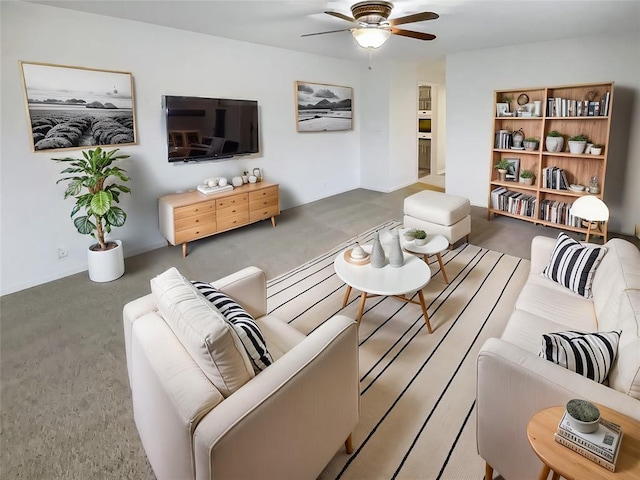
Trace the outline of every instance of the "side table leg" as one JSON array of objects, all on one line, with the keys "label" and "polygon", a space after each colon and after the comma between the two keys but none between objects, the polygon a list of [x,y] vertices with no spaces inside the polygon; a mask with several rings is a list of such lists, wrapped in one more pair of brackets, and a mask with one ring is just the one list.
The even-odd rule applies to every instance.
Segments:
[{"label": "side table leg", "polygon": [[187,242],[184,242],[182,245],[182,250],[183,258],[187,256]]},{"label": "side table leg", "polygon": [[545,464],[542,468],[538,477],[538,480],[547,480],[549,472],[550,472],[550,467]]},{"label": "side table leg", "polygon": [[441,271],[446,283],[448,284],[449,282],[440,253],[437,253],[436,255],[440,266]]},{"label": "side table leg", "polygon": [[349,285],[347,285],[346,288],[345,296],[344,297],[342,306],[343,310],[346,306],[348,302],[349,297],[351,292],[352,287]]},{"label": "side table leg", "polygon": [[424,317],[429,333],[433,333],[432,327],[431,327],[425,303],[424,296],[422,290],[418,290],[418,295],[422,309]]},{"label": "side table leg", "polygon": [[357,318],[357,322],[359,326],[362,317],[366,301],[367,296],[367,292],[362,292],[361,295],[360,303]]}]

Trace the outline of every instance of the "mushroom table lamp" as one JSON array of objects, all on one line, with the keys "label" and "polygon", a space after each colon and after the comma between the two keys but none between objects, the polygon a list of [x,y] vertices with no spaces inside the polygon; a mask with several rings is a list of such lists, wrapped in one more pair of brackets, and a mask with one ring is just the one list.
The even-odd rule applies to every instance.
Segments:
[{"label": "mushroom table lamp", "polygon": [[587,227],[586,241],[588,243],[593,225],[598,226],[598,222],[602,222],[602,226],[600,229],[604,238],[603,244],[607,242],[607,229],[606,224],[609,217],[609,210],[605,203],[594,195],[586,195],[577,199],[573,204],[570,211],[572,215],[580,218],[587,222],[588,226]]}]

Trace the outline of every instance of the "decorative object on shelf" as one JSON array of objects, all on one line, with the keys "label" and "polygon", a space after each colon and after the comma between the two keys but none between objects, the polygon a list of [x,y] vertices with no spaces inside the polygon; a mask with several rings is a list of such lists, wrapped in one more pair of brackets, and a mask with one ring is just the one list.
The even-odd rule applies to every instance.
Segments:
[{"label": "decorative object on shelf", "polygon": [[569,138],[568,143],[570,153],[575,154],[580,154],[584,153],[587,144],[588,138],[584,134],[580,134]]},{"label": "decorative object on shelf", "polygon": [[295,81],[297,101],[296,116],[297,132],[343,131],[352,129],[352,107],[353,89],[349,87]]},{"label": "decorative object on shelf", "polygon": [[598,228],[603,235],[603,243],[607,243],[607,233],[606,226],[609,216],[609,210],[605,203],[594,195],[585,195],[577,199],[571,206],[571,214],[584,220],[587,224],[587,230],[585,242],[589,242],[589,240],[592,228]]},{"label": "decorative object on shelf", "polygon": [[249,179],[249,173],[248,171],[244,171],[242,177],[243,182],[244,184],[248,183]]},{"label": "decorative object on shelf", "polygon": [[217,186],[218,184],[219,179],[217,178],[208,178],[210,179],[205,179],[203,183],[206,186],[210,188],[213,188]]},{"label": "decorative object on shelf", "polygon": [[591,433],[598,429],[598,425],[600,420],[600,411],[594,404],[586,400],[580,399],[571,399],[566,405],[566,410],[569,416],[569,422],[577,431],[584,433]]},{"label": "decorative object on shelf", "polygon": [[511,112],[511,103],[513,99],[514,98],[510,95],[505,95],[504,97],[504,101],[507,105],[507,112]]},{"label": "decorative object on shelf", "polygon": [[65,163],[69,165],[60,173],[69,174],[55,182],[69,181],[63,198],[75,197],[76,203],[71,213],[72,218],[83,209],[86,214],[72,219],[78,233],[90,235],[99,242],[88,247],[88,268],[90,280],[97,282],[108,282],[118,278],[124,274],[124,255],[121,241],[106,241],[105,236],[112,228],[124,225],[127,216],[123,210],[115,205],[119,201],[121,193],[130,193],[130,189],[125,185],[117,183],[107,183],[113,178],[125,183],[130,179],[122,168],[114,165],[114,161],[127,159],[130,155],[116,155],[117,149],[106,152],[98,147],[94,150],[82,151],[83,159],[71,158],[54,158],[53,160]]},{"label": "decorative object on shelf", "polygon": [[222,177],[218,179],[218,186],[219,186],[223,187],[228,185],[228,181],[227,178],[223,177]]},{"label": "decorative object on shelf", "polygon": [[570,190],[577,192],[582,192],[585,190],[585,186],[580,184],[571,184],[569,187]]},{"label": "decorative object on shelf", "polygon": [[23,88],[30,124],[32,147],[33,151],[40,151],[58,149],[80,149],[99,145],[103,147],[112,146],[133,145],[137,143],[135,124],[135,114],[133,92],[133,78],[131,73],[115,71],[40,63],[20,62]]},{"label": "decorative object on shelf", "polygon": [[533,115],[536,117],[540,117],[542,113],[541,110],[542,101],[534,101],[533,104]]},{"label": "decorative object on shelf", "polygon": [[232,184],[234,187],[238,187],[243,185],[243,180],[241,176],[236,176],[232,178]]},{"label": "decorative object on shelf", "polygon": [[530,151],[534,151],[538,149],[539,142],[539,138],[535,137],[528,137],[524,139],[524,146],[525,150]]},{"label": "decorative object on shelf", "polygon": [[509,165],[507,169],[506,178],[507,181],[517,181],[519,177],[519,172],[520,158],[505,158]]},{"label": "decorative object on shelf", "polygon": [[512,132],[513,145],[512,149],[520,149],[524,148],[522,145],[525,138],[524,131],[521,129]]},{"label": "decorative object on shelf", "polygon": [[425,231],[423,230],[415,230],[414,234],[415,238],[415,244],[418,246],[422,246],[426,244],[427,242],[427,235]]},{"label": "decorative object on shelf", "polygon": [[344,256],[345,260],[350,263],[358,265],[363,265],[369,263],[370,259],[370,256],[357,242],[355,247],[344,252]]},{"label": "decorative object on shelf", "polygon": [[523,169],[520,173],[519,178],[520,176],[520,183],[522,183],[526,185],[532,185],[535,178],[533,171],[527,169]]},{"label": "decorative object on shelf", "polygon": [[600,144],[593,144],[590,150],[590,153],[593,155],[601,155],[604,145]]},{"label": "decorative object on shelf", "polygon": [[391,230],[390,229],[391,239],[389,254],[389,262],[390,266],[395,268],[404,266],[404,254],[403,254],[400,242],[398,229],[395,228]]},{"label": "decorative object on shelf", "polygon": [[588,141],[587,142],[584,152],[585,154],[589,154],[591,153],[591,149],[593,145],[594,144]]},{"label": "decorative object on shelf", "polygon": [[372,247],[372,251],[370,256],[371,266],[374,268],[382,268],[385,264],[385,253],[382,246],[379,235],[379,232],[376,232],[373,241]]},{"label": "decorative object on shelf", "polygon": [[510,163],[505,159],[500,159],[494,166],[498,171],[499,176],[499,180],[503,182],[506,181],[506,175],[510,166]]},{"label": "decorative object on shelf", "polygon": [[561,133],[556,130],[552,130],[552,131],[548,133],[545,142],[546,149],[550,152],[562,152],[564,145],[564,138]]},{"label": "decorative object on shelf", "polygon": [[257,182],[257,177],[253,175],[250,175],[248,178],[248,182],[252,184],[258,183]]},{"label": "decorative object on shelf", "polygon": [[253,175],[256,177],[257,181],[258,182],[262,181],[262,173],[260,168],[256,167],[257,168],[253,168]]},{"label": "decorative object on shelf", "polygon": [[506,116],[508,115],[504,115],[509,112],[509,104],[507,103],[497,103],[496,117],[501,117]]},{"label": "decorative object on shelf", "polygon": [[518,96],[517,101],[518,105],[522,106],[527,104],[529,102],[529,98],[527,94],[523,93]]},{"label": "decorative object on shelf", "polygon": [[590,180],[588,188],[588,192],[592,194],[597,194],[600,192],[599,183],[599,179],[597,175],[593,175],[590,179]]}]

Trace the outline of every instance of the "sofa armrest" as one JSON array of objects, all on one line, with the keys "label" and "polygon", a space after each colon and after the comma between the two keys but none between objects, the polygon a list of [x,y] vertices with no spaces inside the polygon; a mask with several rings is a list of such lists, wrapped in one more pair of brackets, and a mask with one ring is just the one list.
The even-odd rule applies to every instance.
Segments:
[{"label": "sofa armrest", "polygon": [[343,316],[335,316],[327,321],[281,358],[246,384],[205,416],[196,429],[194,439],[196,479],[227,478],[260,478],[264,479],[315,478],[337,452],[358,422],[359,412],[358,337],[356,321]]},{"label": "sofa armrest", "polygon": [[530,273],[535,274],[540,274],[548,264],[552,254],[557,239],[541,236],[537,236],[533,238],[531,246],[531,256]]},{"label": "sofa armrest", "polygon": [[489,338],[479,352],[477,360],[477,443],[479,455],[506,479],[536,478],[542,464],[528,444],[526,433],[527,423],[535,413],[550,406],[564,405],[571,398],[583,398],[604,405],[632,418],[640,421],[640,401],[552,363],[503,340],[495,338]]},{"label": "sofa armrest", "polygon": [[251,266],[215,281],[210,283],[216,288],[235,300],[246,309],[255,319],[261,317],[267,314],[266,278],[264,272],[257,267]]}]

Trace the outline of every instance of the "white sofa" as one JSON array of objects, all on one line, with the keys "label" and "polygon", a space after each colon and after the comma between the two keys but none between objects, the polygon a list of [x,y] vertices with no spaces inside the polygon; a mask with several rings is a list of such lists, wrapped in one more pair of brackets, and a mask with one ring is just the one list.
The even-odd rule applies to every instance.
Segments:
[{"label": "white sofa", "polygon": [[[606,406],[640,421],[640,251],[632,244],[620,239],[613,239],[606,243],[607,251],[593,277],[593,298],[587,299],[541,275],[551,256],[555,243],[555,238],[537,237],[532,240],[530,275],[515,304],[515,308],[501,337],[487,340],[477,357],[477,451],[487,464],[487,478],[496,470],[507,480],[536,479],[542,465],[527,442],[526,429],[529,420],[536,412],[550,406],[563,405],[571,398],[584,398]],[[609,375],[607,384],[600,384],[538,356],[542,345],[542,334],[567,330],[589,332],[622,330],[617,356]]]},{"label": "white sofa", "polygon": [[123,312],[127,363],[136,426],[151,465],[159,480],[214,479],[315,479],[344,443],[351,450],[350,433],[357,423],[359,414],[359,387],[357,326],[354,320],[341,316],[332,317],[306,337],[284,321],[267,314],[265,275],[260,269],[249,267],[211,284],[237,301],[255,318],[265,339],[274,362],[230,394],[223,395],[212,383],[159,312],[156,292],[128,303]]}]

